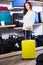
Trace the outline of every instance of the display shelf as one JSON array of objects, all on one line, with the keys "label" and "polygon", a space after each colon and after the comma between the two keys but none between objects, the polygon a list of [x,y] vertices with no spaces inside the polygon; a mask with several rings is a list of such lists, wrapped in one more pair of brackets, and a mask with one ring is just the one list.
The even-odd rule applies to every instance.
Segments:
[{"label": "display shelf", "polygon": [[[37,23],[39,24],[34,24],[33,27],[36,26],[38,26],[43,25],[43,23]],[[14,29],[18,30],[23,29],[23,27],[15,27]]]},{"label": "display shelf", "polygon": [[0,28],[9,28],[17,26],[15,25],[3,25],[5,26],[0,26]]},{"label": "display shelf", "polygon": [[29,1],[27,2],[32,2],[30,3],[34,6],[43,6],[43,2],[37,1]]},{"label": "display shelf", "polygon": [[20,11],[24,9],[24,7],[12,7],[12,8],[8,10],[10,11]]},{"label": "display shelf", "polygon": [[43,23],[39,23],[37,24],[32,25],[34,26],[38,26],[43,25]]}]

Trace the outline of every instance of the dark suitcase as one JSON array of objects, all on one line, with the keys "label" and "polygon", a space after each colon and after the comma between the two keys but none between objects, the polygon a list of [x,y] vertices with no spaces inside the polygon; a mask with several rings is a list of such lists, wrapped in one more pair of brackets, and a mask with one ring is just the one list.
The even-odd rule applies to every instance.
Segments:
[{"label": "dark suitcase", "polygon": [[[21,36],[20,37],[15,35],[10,35],[8,41],[9,39],[10,46],[11,44],[12,51],[17,51],[21,50],[21,41],[25,38]],[[15,36],[15,37],[14,38],[14,36]]]},{"label": "dark suitcase", "polygon": [[39,12],[38,14],[39,18],[39,23],[43,23],[43,12]]},{"label": "dark suitcase", "polygon": [[41,23],[40,12],[38,14],[39,19],[39,23]]},{"label": "dark suitcase", "polygon": [[17,51],[21,50],[21,41],[25,38],[23,37],[19,37],[15,38],[17,37],[13,38],[13,35],[10,35],[8,39],[2,39],[0,36],[0,54],[3,54],[8,53],[12,51]]},{"label": "dark suitcase", "polygon": [[40,35],[35,38],[37,47],[42,46],[43,46],[43,35]]},{"label": "dark suitcase", "polygon": [[0,54],[3,54],[8,53],[12,51],[13,51],[13,45],[14,47],[13,43],[13,39],[14,38],[10,37],[9,38],[5,40],[6,39],[1,39],[0,42]]},{"label": "dark suitcase", "polygon": [[8,40],[4,40],[4,38],[0,45],[0,54],[3,54],[8,53],[12,51],[12,47]]},{"label": "dark suitcase", "polygon": [[11,46],[11,50],[14,51],[15,50],[16,52],[15,46],[16,42],[16,38],[13,38],[13,35],[10,35],[8,39]]},{"label": "dark suitcase", "polygon": [[43,53],[39,55],[36,59],[36,65],[43,65]]}]

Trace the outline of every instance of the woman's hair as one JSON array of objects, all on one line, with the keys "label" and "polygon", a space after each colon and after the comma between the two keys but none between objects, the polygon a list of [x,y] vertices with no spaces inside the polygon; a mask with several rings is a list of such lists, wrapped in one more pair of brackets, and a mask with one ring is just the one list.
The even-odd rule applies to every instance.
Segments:
[{"label": "woman's hair", "polygon": [[30,9],[32,9],[32,6],[30,2],[27,2],[24,4],[24,10],[23,14],[24,16],[27,12],[27,8],[26,10],[25,4],[27,3],[30,5]]}]

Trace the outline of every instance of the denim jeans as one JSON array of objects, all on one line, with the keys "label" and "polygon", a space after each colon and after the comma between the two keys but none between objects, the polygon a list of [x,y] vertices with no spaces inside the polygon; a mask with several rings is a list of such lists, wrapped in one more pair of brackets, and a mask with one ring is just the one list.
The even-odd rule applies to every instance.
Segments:
[{"label": "denim jeans", "polygon": [[32,33],[32,31],[30,30],[23,30],[24,35],[25,39],[31,39]]}]

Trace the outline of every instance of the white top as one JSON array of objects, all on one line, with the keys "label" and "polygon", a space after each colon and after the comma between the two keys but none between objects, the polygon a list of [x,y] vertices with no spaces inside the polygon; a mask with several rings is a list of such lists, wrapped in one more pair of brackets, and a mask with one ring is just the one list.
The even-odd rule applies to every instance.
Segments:
[{"label": "white top", "polygon": [[34,24],[35,20],[35,12],[33,11],[29,11],[25,14],[27,15],[24,15],[23,20],[23,30],[29,30],[29,26],[32,30],[32,25]]}]

